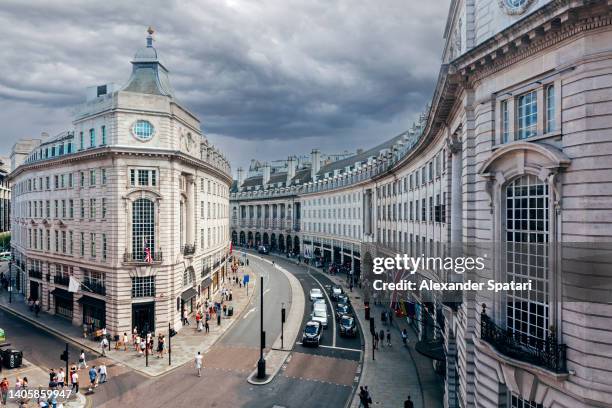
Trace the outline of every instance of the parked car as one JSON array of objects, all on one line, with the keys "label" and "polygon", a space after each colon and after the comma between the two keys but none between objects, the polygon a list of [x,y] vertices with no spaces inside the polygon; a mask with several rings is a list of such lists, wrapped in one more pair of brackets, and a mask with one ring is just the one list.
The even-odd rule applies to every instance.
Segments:
[{"label": "parked car", "polygon": [[337,296],[336,300],[338,304],[350,304],[348,296],[344,293],[342,293]]},{"label": "parked car", "polygon": [[323,299],[324,297],[322,292],[321,289],[317,288],[314,288],[310,290],[310,300],[313,301],[316,299]]},{"label": "parked car", "polygon": [[263,254],[269,254],[269,250],[266,246],[262,245],[258,247],[258,253]]},{"label": "parked car", "polygon": [[320,322],[316,321],[308,321],[305,326],[303,331],[302,342],[303,345],[312,345],[319,346],[322,335],[322,327]]},{"label": "parked car", "polygon": [[337,322],[338,321],[339,321],[342,316],[347,315],[350,311],[348,304],[341,303],[336,306],[335,314]]},{"label": "parked car", "polygon": [[343,315],[339,321],[339,330],[340,336],[355,337],[357,334],[357,330],[355,320],[353,316],[349,315]]},{"label": "parked car", "polygon": [[325,310],[317,309],[319,310],[314,310],[311,315],[311,320],[315,321],[320,322],[323,328],[327,328],[328,324],[328,320],[327,311]]},{"label": "parked car", "polygon": [[333,286],[330,291],[330,298],[335,301],[339,295],[343,293],[342,288],[338,286]]}]

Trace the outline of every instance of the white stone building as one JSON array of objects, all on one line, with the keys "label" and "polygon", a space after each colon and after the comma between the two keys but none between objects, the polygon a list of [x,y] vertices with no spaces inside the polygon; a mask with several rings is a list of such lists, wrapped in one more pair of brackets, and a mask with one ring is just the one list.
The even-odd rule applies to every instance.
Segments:
[{"label": "white stone building", "polygon": [[[14,192],[11,217],[14,286],[28,298],[40,299],[44,311],[64,316],[76,325],[93,323],[97,328],[105,326],[111,334],[129,333],[134,326],[141,330],[167,330],[169,324],[178,331],[182,311],[191,312],[199,302],[215,294],[225,279],[229,242],[229,188],[231,184],[230,167],[224,156],[211,145],[201,133],[199,120],[177,100],[169,81],[168,71],[158,59],[150,29],[146,45],[134,55],[132,75],[126,85],[119,88],[111,84],[88,88],[87,100],[77,109],[71,130],[45,140],[32,149],[20,165],[20,156],[16,153],[16,167],[9,176]],[[67,285],[72,277],[81,284],[77,293],[70,292]]]},{"label": "white stone building", "polygon": [[[446,40],[442,66],[430,106],[417,125],[406,134],[376,148],[364,158],[355,154],[323,177],[317,168],[313,175],[291,185],[293,202],[302,204],[302,254],[308,241],[320,239],[324,256],[331,262],[334,242],[357,243],[360,247],[361,279],[368,286],[373,258],[403,252],[414,255],[488,254],[485,271],[465,277],[479,281],[493,278],[502,282],[532,280],[535,286],[529,291],[443,293],[439,291],[396,293],[389,297],[393,307],[411,316],[420,339],[416,349],[432,358],[445,383],[445,407],[499,407],[528,408],[612,406],[612,331],[610,244],[612,240],[612,171],[612,92],[612,12],[608,1],[520,0],[452,0],[444,36]],[[361,194],[362,211],[356,226],[358,237],[344,237],[344,200],[337,197]],[[456,280],[456,275],[422,269],[415,278],[445,282]],[[268,197],[275,197],[283,188],[261,189],[259,203],[264,206]],[[246,192],[231,193],[231,206],[241,205]],[[407,276],[393,272],[384,278],[395,281]]]}]

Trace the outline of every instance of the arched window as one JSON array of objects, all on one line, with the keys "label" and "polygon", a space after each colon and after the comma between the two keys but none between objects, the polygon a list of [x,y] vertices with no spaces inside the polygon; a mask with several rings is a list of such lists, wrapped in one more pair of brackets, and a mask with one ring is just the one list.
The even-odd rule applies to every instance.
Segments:
[{"label": "arched window", "polygon": [[549,320],[549,301],[548,288],[549,266],[549,192],[548,185],[532,175],[524,175],[511,182],[505,189],[506,198],[506,260],[507,280],[519,283],[525,283],[532,280],[532,291],[508,291],[507,307],[507,327],[516,335],[534,344],[534,339],[544,340],[548,334]]},{"label": "arched window", "polygon": [[136,260],[144,260],[146,256],[146,250],[150,251],[152,257],[155,251],[155,224],[154,203],[148,199],[141,198],[134,201],[132,207],[132,246],[133,258]]}]

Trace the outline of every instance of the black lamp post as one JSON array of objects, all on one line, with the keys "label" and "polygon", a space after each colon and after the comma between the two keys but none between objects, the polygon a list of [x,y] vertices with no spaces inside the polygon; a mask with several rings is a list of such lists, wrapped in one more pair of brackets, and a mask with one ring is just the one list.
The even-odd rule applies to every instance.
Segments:
[{"label": "black lamp post", "polygon": [[261,276],[260,281],[260,302],[261,306],[260,325],[260,333],[261,339],[260,352],[260,356],[259,360],[257,364],[257,379],[264,379],[266,375],[265,370],[266,372],[266,367],[265,360],[263,356],[263,352],[265,347],[265,333],[263,329],[263,321],[264,317],[263,310],[264,299],[263,280],[263,276]]}]

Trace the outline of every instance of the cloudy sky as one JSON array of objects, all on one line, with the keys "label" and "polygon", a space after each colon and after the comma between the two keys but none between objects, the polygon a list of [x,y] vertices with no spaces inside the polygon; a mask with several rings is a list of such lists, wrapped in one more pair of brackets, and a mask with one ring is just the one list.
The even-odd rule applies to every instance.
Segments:
[{"label": "cloudy sky", "polygon": [[110,82],[124,84],[132,70],[129,62],[136,49],[144,45],[147,25],[156,28],[155,44],[161,59],[171,72],[171,81],[180,100],[201,119],[203,132],[229,156],[233,169],[247,165],[250,158],[269,160],[286,158],[290,154],[308,153],[315,147],[327,152],[353,151],[359,147],[370,147],[407,129],[431,97],[439,66],[448,1],[378,0],[252,0],[146,1],[122,1],[86,2],[82,0],[43,1],[1,0],[0,13],[0,155],[8,155],[14,140],[25,137],[37,137],[44,131],[52,135],[71,127],[71,111],[83,99],[86,86]]}]

